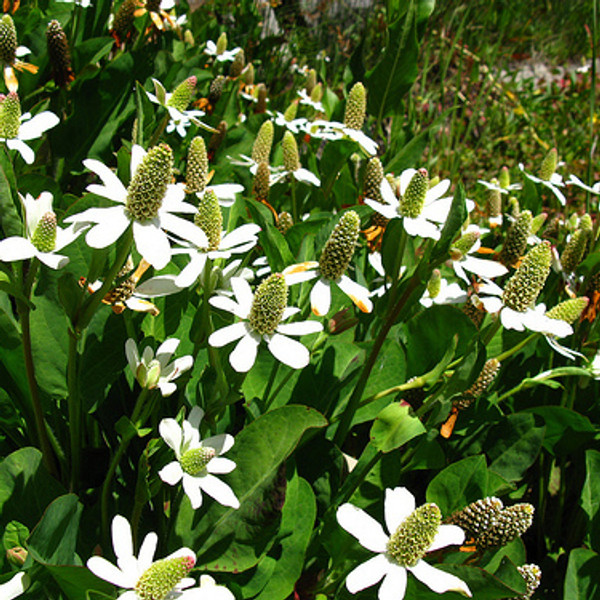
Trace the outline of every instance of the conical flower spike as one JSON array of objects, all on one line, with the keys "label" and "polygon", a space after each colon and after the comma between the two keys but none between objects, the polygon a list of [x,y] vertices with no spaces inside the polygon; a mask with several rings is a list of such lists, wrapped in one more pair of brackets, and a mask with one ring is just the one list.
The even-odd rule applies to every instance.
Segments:
[{"label": "conical flower spike", "polygon": [[138,167],[127,190],[126,208],[132,218],[142,222],[152,219],[157,216],[167,189],[167,185],[171,183],[173,170],[173,154],[171,148],[165,143],[150,149]]},{"label": "conical flower spike", "polygon": [[199,201],[198,211],[194,219],[195,224],[203,230],[206,235],[209,242],[208,250],[218,250],[221,240],[223,218],[216,193],[211,190],[207,190]]},{"label": "conical flower spike", "polygon": [[196,136],[191,142],[188,150],[186,174],[186,190],[188,194],[192,194],[204,191],[208,178],[208,160],[205,143],[202,137]]},{"label": "conical flower spike", "polygon": [[250,325],[255,332],[260,335],[272,335],[281,321],[286,307],[287,307],[288,291],[284,275],[280,274],[273,274],[260,284],[255,293],[251,309],[248,317]]},{"label": "conical flower spike", "polygon": [[140,600],[165,600],[170,594],[178,583],[188,574],[195,564],[195,557],[191,556],[183,556],[160,560],[154,563],[147,569],[143,573],[135,585],[135,591]]},{"label": "conical flower spike", "polygon": [[555,173],[558,162],[558,156],[556,148],[552,148],[548,153],[542,162],[539,172],[539,178],[545,181],[549,181],[552,175]]},{"label": "conical flower spike", "polygon": [[66,35],[59,21],[53,19],[48,25],[46,31],[46,37],[49,60],[52,67],[54,82],[60,87],[64,87],[75,78],[71,66],[71,57],[68,43]]},{"label": "conical flower spike", "polygon": [[216,44],[216,52],[217,56],[218,56],[224,53],[227,49],[228,41],[227,34],[224,32],[222,32],[219,37]]},{"label": "conical flower spike", "polygon": [[527,210],[520,213],[516,220],[511,225],[507,233],[505,241],[499,256],[500,262],[507,266],[511,266],[519,260],[527,248],[527,240],[531,232],[531,228],[533,219],[531,211]]},{"label": "conical flower spike", "polygon": [[193,98],[197,82],[197,79],[194,75],[186,79],[177,86],[167,102],[167,106],[174,108],[179,111],[183,112],[187,109]]},{"label": "conical flower spike", "polygon": [[310,96],[313,90],[317,83],[317,75],[315,69],[310,69],[308,72],[306,77],[305,88],[306,93]]},{"label": "conical flower spike", "polygon": [[506,189],[509,188],[510,184],[510,174],[508,168],[505,166],[503,166],[500,172],[498,183],[502,189]]},{"label": "conical flower spike", "polygon": [[520,312],[527,310],[536,300],[544,285],[549,274],[552,260],[552,254],[549,242],[545,241],[537,245],[530,250],[515,273],[509,280],[504,288],[503,301],[508,308]]},{"label": "conical flower spike", "polygon": [[348,95],[344,118],[344,125],[350,129],[361,130],[363,126],[366,113],[366,91],[364,85],[358,81],[351,89]]},{"label": "conical flower spike", "polygon": [[17,34],[13,19],[10,15],[4,14],[0,20],[0,60],[6,64],[11,65],[16,61],[17,41]]},{"label": "conical flower spike", "polygon": [[293,121],[296,118],[298,110],[298,102],[294,100],[288,107],[285,111],[283,115],[285,120],[289,122]]},{"label": "conical flower spike", "polygon": [[383,200],[380,187],[384,176],[384,172],[383,167],[379,158],[373,157],[368,162],[365,171],[363,190],[363,195],[365,198],[369,198],[378,202],[383,203]]},{"label": "conical flower spike", "polygon": [[534,509],[533,505],[526,503],[521,503],[503,509],[497,517],[497,522],[488,529],[484,531],[475,538],[476,546],[480,549],[503,546],[523,534],[531,525],[533,521]]},{"label": "conical flower spike", "polygon": [[239,77],[243,70],[245,66],[245,54],[243,49],[240,49],[235,56],[233,61],[230,66],[229,73],[229,77],[234,78]]},{"label": "conical flower spike", "polygon": [[255,74],[255,69],[252,63],[249,63],[244,70],[242,74],[243,81],[246,86],[251,86],[254,84]]},{"label": "conical flower spike", "polygon": [[387,554],[389,558],[395,560],[401,567],[414,567],[423,557],[432,544],[442,522],[441,512],[437,505],[430,503],[419,507],[408,516],[391,536],[387,544]]},{"label": "conical flower spike", "polygon": [[301,165],[300,164],[298,148],[296,140],[292,133],[290,131],[286,131],[283,137],[282,143],[283,155],[283,161],[286,171],[293,173],[299,169]]},{"label": "conical flower spike", "polygon": [[261,202],[268,202],[268,199],[270,187],[270,177],[269,166],[267,162],[259,162],[254,178],[253,191],[257,200]]},{"label": "conical flower spike", "polygon": [[453,403],[459,408],[464,409],[468,407],[485,392],[497,376],[500,366],[500,362],[496,359],[489,359],[485,364],[479,376],[470,388],[463,393],[459,400]]},{"label": "conical flower spike", "polygon": [[587,246],[588,240],[590,235],[589,232],[583,229],[578,229],[571,237],[560,257],[562,268],[565,273],[572,273],[583,259]]},{"label": "conical flower spike", "polygon": [[44,214],[39,220],[31,239],[31,241],[37,250],[41,252],[53,252],[56,246],[57,220],[55,213],[51,211]]},{"label": "conical flower spike", "polygon": [[453,260],[459,260],[468,254],[468,253],[479,239],[481,235],[479,231],[469,231],[461,236],[452,246],[449,251],[450,255]]},{"label": "conical flower spike", "polygon": [[289,212],[285,211],[278,215],[277,223],[277,227],[281,233],[285,235],[294,224],[292,215]]},{"label": "conical flower spike", "polygon": [[469,538],[476,538],[484,532],[497,525],[501,513],[504,507],[502,501],[495,497],[486,497],[472,503],[451,515],[445,522],[454,524],[462,528]]},{"label": "conical flower spike", "polygon": [[220,99],[222,95],[223,89],[225,82],[225,77],[219,74],[211,83],[209,89],[208,100],[211,105],[215,105]]},{"label": "conical flower spike", "polygon": [[558,319],[566,322],[572,324],[580,318],[583,312],[587,307],[590,299],[584,296],[566,300],[555,306],[546,312],[546,316],[553,319]]},{"label": "conical flower spike", "polygon": [[414,219],[420,216],[423,208],[427,192],[429,188],[429,181],[427,169],[421,168],[415,173],[406,189],[404,196],[401,198],[398,210],[402,216]]},{"label": "conical flower spike", "polygon": [[267,108],[268,91],[266,87],[263,83],[257,84],[257,101],[254,110],[255,114],[261,114],[266,112]]},{"label": "conical flower spike", "polygon": [[328,240],[324,248],[319,261],[319,268],[321,275],[327,279],[336,280],[340,278],[346,271],[354,253],[359,234],[360,224],[360,219],[357,213],[351,210],[343,214]]},{"label": "conical flower spike", "polygon": [[542,572],[538,565],[534,564],[527,564],[516,568],[517,569],[525,581],[526,585],[526,591],[524,595],[511,599],[512,600],[529,600],[533,595],[533,594],[540,584]]},{"label": "conical flower spike", "polygon": [[138,8],[138,4],[137,0],[124,0],[119,7],[114,17],[112,30],[117,38],[117,42],[121,43],[130,35],[134,28],[135,12]]},{"label": "conical flower spike", "polygon": [[252,160],[256,163],[264,162],[269,163],[269,159],[274,135],[274,126],[272,121],[265,121],[260,128],[252,149]]},{"label": "conical flower spike", "polygon": [[0,106],[0,137],[8,139],[12,139],[17,137],[20,129],[21,109],[19,98],[16,92],[10,92],[6,97],[2,98]]},{"label": "conical flower spike", "polygon": [[543,212],[533,217],[531,224],[531,234],[534,235],[539,231],[544,224],[548,216],[549,215]]},{"label": "conical flower spike", "polygon": [[[501,216],[502,212],[502,202],[501,193],[499,189],[493,188],[488,188],[486,192],[486,202],[487,206],[488,216],[493,219],[497,219]],[[498,185],[498,180],[492,179],[490,183]]]}]

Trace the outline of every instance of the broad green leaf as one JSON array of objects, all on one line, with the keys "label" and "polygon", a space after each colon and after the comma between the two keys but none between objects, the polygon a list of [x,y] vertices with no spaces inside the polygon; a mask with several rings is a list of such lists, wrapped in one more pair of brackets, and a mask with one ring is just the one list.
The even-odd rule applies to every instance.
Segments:
[{"label": "broad green leaf", "polygon": [[10,521],[6,526],[2,538],[3,545],[5,551],[18,546],[24,547],[27,539],[29,536],[29,529],[21,523],[17,521]]},{"label": "broad green leaf", "polygon": [[245,427],[235,440],[235,444],[226,456],[237,464],[235,471],[223,478],[232,488],[240,502],[240,509],[224,507],[207,498],[205,502],[210,503],[206,511],[194,511],[186,497],[182,502],[176,515],[174,525],[174,535],[178,543],[201,550],[198,562],[210,570],[223,571],[242,571],[254,566],[273,543],[281,512],[282,485],[286,483],[280,471],[283,462],[292,452],[307,429],[326,426],[326,421],[322,415],[308,407],[290,405],[272,411],[257,419]]},{"label": "broad green leaf", "polygon": [[65,595],[68,600],[99,600],[103,599],[114,598],[114,586],[111,584],[97,577],[85,567],[81,566],[68,566],[48,565],[44,568],[50,573]]},{"label": "broad green leaf", "polygon": [[421,422],[417,417],[410,413],[411,409],[409,405],[394,402],[380,412],[375,420],[371,429],[370,436],[371,440],[380,451],[386,453],[402,446],[412,439],[421,435],[427,431]]},{"label": "broad green leaf", "polygon": [[486,442],[486,451],[491,461],[489,468],[509,481],[517,481],[521,479],[527,470],[535,461],[541,449],[545,432],[545,427],[536,425],[534,415],[526,413],[518,413],[510,415],[490,430]]},{"label": "broad green leaf", "polygon": [[565,580],[563,600],[600,600],[600,580],[597,575],[600,571],[600,556],[594,552],[590,550],[582,548],[577,548],[570,551]]},{"label": "broad green leaf", "polygon": [[470,503],[487,495],[488,475],[485,456],[472,456],[451,464],[435,476],[428,486],[426,494],[427,501],[436,503],[444,516],[448,516],[454,512],[463,508]]},{"label": "broad green leaf", "polygon": [[14,180],[14,175],[10,161],[7,156],[3,147],[0,151],[0,227],[4,233],[4,237],[23,235],[23,225],[15,204],[11,187],[15,189]]},{"label": "broad green leaf", "polygon": [[79,523],[83,507],[75,494],[68,494],[55,499],[45,511],[44,515],[29,537],[27,547],[34,559],[41,563],[54,565],[65,564],[73,564],[75,560],[75,552],[79,528]]},{"label": "broad green leaf", "polygon": [[433,263],[438,264],[445,260],[448,256],[448,252],[454,239],[460,231],[461,227],[467,217],[467,211],[465,199],[466,197],[463,185],[459,181],[456,188],[451,208],[441,233],[441,237],[433,248],[430,260]]},{"label": "broad green leaf", "polygon": [[288,483],[285,502],[283,507],[280,531],[281,547],[274,570],[268,583],[256,600],[284,600],[293,592],[295,583],[301,575],[304,562],[304,556],[311,537],[316,515],[316,505],[315,498],[309,483],[300,477],[296,476]]},{"label": "broad green leaf", "polygon": [[581,497],[581,505],[589,520],[589,524],[587,532],[588,537],[591,547],[595,550],[600,550],[600,452],[593,450],[587,450],[585,454],[586,466],[586,478],[583,487]]},{"label": "broad green leaf", "polygon": [[42,455],[36,448],[26,447],[14,452],[4,459],[0,465],[0,518],[2,522],[16,520],[31,528],[38,522],[48,504],[58,496],[64,493],[62,486],[48,474],[42,464]]}]

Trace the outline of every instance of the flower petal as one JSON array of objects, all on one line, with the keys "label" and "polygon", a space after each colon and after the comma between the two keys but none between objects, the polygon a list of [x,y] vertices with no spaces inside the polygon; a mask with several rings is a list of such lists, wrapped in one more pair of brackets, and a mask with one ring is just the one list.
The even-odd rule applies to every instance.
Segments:
[{"label": "flower petal", "polygon": [[87,568],[98,577],[115,585],[122,588],[133,588],[137,580],[137,571],[133,577],[133,573],[125,573],[104,558],[99,556],[92,556],[86,563]]},{"label": "flower petal", "polygon": [[300,168],[293,172],[293,175],[296,180],[314,185],[318,187],[320,186],[320,182],[319,178],[306,168]]},{"label": "flower petal", "polygon": [[171,258],[171,248],[169,240],[165,232],[159,228],[157,218],[146,222],[133,221],[133,233],[137,249],[144,259],[154,267],[159,270],[165,267],[169,262]]},{"label": "flower petal", "polygon": [[191,260],[178,275],[175,280],[176,285],[181,288],[187,288],[192,286],[198,279],[203,270],[206,263],[207,255],[202,252],[195,252],[189,256],[191,256]]},{"label": "flower petal", "polygon": [[249,334],[249,330],[247,324],[244,322],[238,322],[220,329],[214,332],[209,336],[208,341],[209,345],[216,347],[222,347]]},{"label": "flower petal", "polygon": [[385,501],[384,505],[385,515],[385,520],[388,531],[392,534],[396,531],[399,526],[415,509],[415,499],[412,493],[406,487],[397,487],[393,489],[387,488],[385,494]]},{"label": "flower petal", "polygon": [[49,111],[43,111],[30,119],[30,120],[22,122],[19,128],[18,137],[21,140],[25,141],[41,137],[43,133],[59,124],[60,120],[58,116]]},{"label": "flower petal", "polygon": [[390,563],[386,558],[384,554],[378,554],[355,568],[348,575],[346,579],[346,586],[349,592],[353,594],[376,584],[389,572]]},{"label": "flower petal", "polygon": [[247,311],[246,317],[250,311],[254,298],[249,283],[244,279],[240,277],[232,277],[230,281],[231,288],[233,291],[237,300],[241,310]]},{"label": "flower petal", "polygon": [[321,278],[316,282],[311,291],[310,297],[312,312],[317,316],[325,316],[329,311],[331,304],[331,293],[329,281]]},{"label": "flower petal", "polygon": [[523,323],[524,312],[516,311],[506,306],[503,307],[500,313],[500,317],[502,325],[505,329],[513,329],[519,331],[524,331],[525,327]]},{"label": "flower petal", "polygon": [[166,212],[162,212],[160,215],[160,223],[163,228],[168,231],[191,243],[200,248],[208,247],[208,241],[206,235],[203,230],[192,222],[186,220]]},{"label": "flower petal", "polygon": [[246,372],[250,370],[254,364],[256,359],[260,338],[254,334],[250,333],[246,333],[240,340],[231,354],[229,358],[231,366],[238,372]]},{"label": "flower petal", "polygon": [[501,276],[508,273],[508,269],[500,263],[495,261],[482,259],[471,256],[466,256],[460,263],[463,268],[481,277],[490,279]]},{"label": "flower petal", "polygon": [[17,138],[6,140],[6,144],[9,149],[13,150],[17,150],[21,155],[24,161],[28,164],[32,164],[35,159],[35,154],[33,150],[23,141]]},{"label": "flower petal", "polygon": [[121,205],[102,209],[102,220],[90,229],[86,235],[86,243],[93,248],[105,248],[111,245],[126,231],[130,224],[130,221]]},{"label": "flower petal", "polygon": [[379,523],[364,511],[348,503],[346,503],[338,508],[336,515],[338,522],[342,528],[355,537],[361,545],[369,550],[382,553],[386,551],[388,537]]},{"label": "flower petal", "polygon": [[420,581],[426,585],[433,591],[437,593],[444,593],[448,591],[455,591],[471,598],[472,594],[467,584],[455,576],[435,568],[421,559],[414,567],[409,567],[408,570],[412,572]]},{"label": "flower petal", "polygon": [[217,455],[221,455],[227,452],[234,444],[234,439],[232,435],[226,434],[217,434],[217,435],[209,437],[203,440],[201,445],[204,447],[210,447],[214,449]]},{"label": "flower petal", "polygon": [[170,485],[176,485],[183,477],[184,473],[179,462],[177,461],[173,461],[168,464],[159,471],[158,474],[161,480],[166,483]]},{"label": "flower petal", "polygon": [[126,342],[125,347],[126,357],[130,368],[135,377],[135,375],[140,361],[138,352],[137,345],[133,339],[129,338]]},{"label": "flower petal", "polygon": [[427,551],[432,552],[441,548],[453,545],[462,545],[465,539],[465,533],[461,528],[455,525],[440,525],[438,530],[431,545]]},{"label": "flower petal", "polygon": [[247,311],[242,309],[237,302],[232,299],[225,296],[214,296],[209,299],[209,303],[213,306],[220,309],[231,313],[241,318],[245,318],[247,315]]},{"label": "flower petal", "polygon": [[99,176],[104,186],[93,184],[87,187],[88,191],[117,202],[124,203],[127,195],[127,189],[114,172],[100,161],[93,159],[87,159],[83,161],[85,167]]},{"label": "flower petal", "polygon": [[111,528],[113,547],[115,554],[118,559],[128,559],[134,556],[133,553],[133,545],[131,529],[129,522],[126,518],[120,515],[116,515],[113,519]]},{"label": "flower petal", "polygon": [[295,369],[303,368],[309,364],[310,360],[310,354],[307,348],[299,342],[276,332],[268,341],[268,347],[272,354],[281,362]]},{"label": "flower petal", "polygon": [[364,203],[383,216],[388,219],[398,218],[399,216],[396,205],[386,204],[381,203],[368,198],[364,198]]},{"label": "flower petal", "polygon": [[151,278],[136,286],[135,291],[135,295],[148,298],[160,297],[180,292],[182,288],[175,284],[176,278],[172,275],[164,275]]},{"label": "flower petal", "polygon": [[213,457],[206,466],[207,473],[216,474],[226,474],[232,472],[236,467],[236,463],[229,459],[222,457]]},{"label": "flower petal", "polygon": [[186,474],[184,474],[182,482],[184,491],[190,500],[193,509],[198,509],[202,504],[202,495],[200,486],[199,479]]},{"label": "flower petal", "polygon": [[369,297],[369,293],[368,289],[354,281],[345,275],[342,275],[340,279],[337,282],[339,287],[363,313],[370,313],[373,309],[373,304]]},{"label": "flower petal", "polygon": [[17,236],[13,236],[0,241],[0,261],[9,262],[23,260],[31,258],[37,254],[37,250],[30,240]]},{"label": "flower petal", "polygon": [[169,338],[162,343],[157,350],[155,358],[158,360],[161,366],[161,370],[165,368],[169,361],[171,357],[175,352],[180,344],[180,340],[176,338]]},{"label": "flower petal", "polygon": [[231,249],[241,244],[245,244],[249,242],[253,242],[256,243],[257,239],[257,234],[260,230],[259,226],[253,223],[249,223],[238,227],[231,232],[224,235],[221,241],[220,249]]},{"label": "flower petal", "polygon": [[240,504],[232,489],[225,483],[212,475],[209,474],[199,478],[199,484],[202,490],[212,497],[222,505],[231,507],[235,509],[239,508]]},{"label": "flower petal", "polygon": [[317,321],[303,321],[301,322],[297,322],[286,324],[280,324],[277,328],[277,332],[285,335],[302,336],[323,331],[323,324]]},{"label": "flower petal", "polygon": [[22,571],[16,574],[9,580],[5,583],[0,585],[0,597],[4,600],[11,600],[22,594],[28,586],[28,580],[25,579],[26,573]]},{"label": "flower petal", "polygon": [[406,591],[407,581],[407,569],[399,565],[391,564],[389,566],[389,570],[379,589],[378,596],[378,600],[403,600]]},{"label": "flower petal", "polygon": [[138,555],[138,568],[140,571],[145,570],[152,564],[158,541],[158,535],[154,532],[150,532],[145,537],[140,548]]},{"label": "flower petal", "polygon": [[169,418],[165,418],[160,421],[159,428],[159,433],[167,445],[174,450],[177,456],[179,456],[182,443],[182,429],[175,419]]}]

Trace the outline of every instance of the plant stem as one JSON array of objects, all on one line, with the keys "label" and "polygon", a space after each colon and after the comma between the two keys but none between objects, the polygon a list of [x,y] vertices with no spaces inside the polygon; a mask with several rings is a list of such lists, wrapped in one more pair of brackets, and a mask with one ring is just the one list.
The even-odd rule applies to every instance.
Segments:
[{"label": "plant stem", "polygon": [[155,146],[166,127],[168,123],[170,118],[168,113],[162,120],[157,127],[148,144],[148,148]]},{"label": "plant stem", "polygon": [[505,360],[522,349],[531,341],[539,337],[541,334],[537,332],[531,334],[526,338],[517,344],[512,348],[502,353],[495,358],[500,362]]},{"label": "plant stem", "polygon": [[79,490],[79,481],[81,465],[82,429],[83,420],[81,407],[79,399],[78,390],[77,364],[78,360],[77,338],[74,332],[69,331],[69,341],[67,371],[68,407],[69,423],[70,449],[70,475],[69,479],[71,492]]}]

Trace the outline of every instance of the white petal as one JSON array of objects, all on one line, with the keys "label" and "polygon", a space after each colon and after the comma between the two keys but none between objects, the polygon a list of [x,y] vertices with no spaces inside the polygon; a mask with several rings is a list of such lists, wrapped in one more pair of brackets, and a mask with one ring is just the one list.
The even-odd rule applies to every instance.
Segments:
[{"label": "white petal", "polygon": [[127,519],[120,515],[116,515],[113,519],[111,528],[113,547],[115,554],[118,559],[127,559],[134,556],[133,553],[133,546],[131,528]]},{"label": "white petal", "polygon": [[206,467],[207,473],[216,474],[226,474],[232,472],[236,467],[236,463],[229,459],[221,457],[215,457],[209,461]]},{"label": "white petal", "polygon": [[161,480],[170,485],[176,485],[183,477],[184,473],[179,462],[177,461],[173,461],[161,469],[158,473]]},{"label": "white petal", "polygon": [[192,425],[189,420],[184,420],[182,427],[183,431],[183,436],[182,451],[187,450],[190,448],[196,448],[200,446],[199,439],[199,432],[198,428]]},{"label": "white petal", "polygon": [[56,126],[60,121],[59,117],[50,111],[45,111],[36,115],[28,121],[21,123],[18,134],[18,138],[25,141],[41,137],[42,133]]},{"label": "white petal", "polygon": [[135,291],[135,295],[148,298],[160,297],[180,292],[182,288],[175,284],[176,278],[171,275],[164,275],[151,278],[136,286]]},{"label": "white petal", "polygon": [[146,155],[148,153],[140,146],[136,144],[132,147],[131,159],[130,164],[130,174],[132,179],[137,169]]},{"label": "white petal", "polygon": [[323,327],[322,323],[315,321],[304,321],[300,322],[296,322],[287,324],[280,324],[277,328],[277,332],[285,335],[302,336],[323,331]]},{"label": "white petal", "polygon": [[231,366],[238,372],[246,372],[250,370],[254,364],[256,359],[258,347],[261,338],[255,335],[256,334],[247,333],[238,343],[229,358]]},{"label": "white petal", "polygon": [[203,440],[201,444],[204,447],[210,447],[214,449],[217,455],[221,455],[227,452],[234,444],[234,437],[229,434],[217,434],[217,435],[209,437]]},{"label": "white petal", "polygon": [[174,450],[178,457],[182,443],[182,429],[175,419],[169,418],[162,419],[159,425],[159,433],[167,445]]},{"label": "white petal", "polygon": [[348,503],[346,503],[338,508],[336,515],[338,522],[342,528],[355,537],[362,546],[374,552],[382,553],[386,551],[388,537],[379,523],[364,511]]},{"label": "white petal", "polygon": [[203,270],[206,263],[207,255],[203,252],[195,252],[189,255],[192,257],[190,261],[179,274],[175,280],[176,285],[181,288],[188,288],[195,284]]},{"label": "white petal", "polygon": [[437,593],[444,593],[448,591],[455,591],[472,598],[471,592],[466,583],[455,576],[435,568],[421,559],[414,567],[408,568],[420,581],[426,585],[433,591]]},{"label": "white petal", "polygon": [[254,299],[249,283],[245,279],[238,277],[231,277],[230,284],[235,295],[241,310],[247,310],[246,315],[249,313]]},{"label": "white petal", "polygon": [[145,570],[152,564],[158,541],[158,535],[154,532],[150,532],[145,537],[140,548],[138,555],[138,567],[140,571]]},{"label": "white petal", "polygon": [[145,222],[133,221],[133,233],[137,249],[144,259],[154,267],[159,270],[165,267],[169,262],[171,258],[171,249],[169,240],[167,236],[158,226],[157,219]]},{"label": "white petal", "polygon": [[500,298],[492,297],[480,297],[481,302],[488,313],[495,313],[499,311],[502,307],[502,302]]},{"label": "white petal", "polygon": [[406,487],[397,487],[393,489],[386,489],[384,506],[385,512],[385,520],[388,531],[392,534],[396,531],[399,526],[415,509],[415,499],[412,493]]},{"label": "white petal", "polygon": [[339,287],[352,301],[362,312],[369,313],[373,310],[373,304],[369,297],[369,292],[367,288],[353,281],[345,275],[342,275],[340,279],[337,282]]},{"label": "white petal", "polygon": [[231,507],[235,509],[239,508],[240,504],[232,489],[225,483],[212,475],[209,474],[199,478],[199,482],[201,489],[222,505]]},{"label": "white petal", "polygon": [[204,417],[204,410],[198,406],[194,406],[191,410],[186,420],[187,420],[194,429],[198,429],[202,420]]},{"label": "white petal", "polygon": [[405,568],[394,564],[390,564],[388,572],[379,589],[378,596],[378,600],[402,600],[405,594],[407,583],[407,572]]},{"label": "white petal", "polygon": [[11,600],[22,594],[28,586],[25,572],[19,572],[5,583],[0,585],[0,597],[4,600]]},{"label": "white petal", "polygon": [[390,564],[383,553],[378,555],[361,564],[349,573],[346,579],[346,586],[349,592],[353,594],[368,587],[372,586],[378,583],[389,571]]},{"label": "white petal", "polygon": [[28,259],[31,258],[37,254],[37,250],[33,244],[29,240],[22,237],[14,236],[0,241],[0,261],[8,262]]},{"label": "white petal", "polygon": [[220,246],[221,249],[230,249],[241,244],[245,244],[249,242],[256,242],[257,240],[256,236],[260,230],[259,226],[253,223],[249,223],[239,227],[223,236]]},{"label": "white petal", "polygon": [[508,308],[510,307],[505,306],[500,313],[500,317],[502,325],[505,329],[513,329],[519,331],[524,331],[525,328],[523,323],[523,319],[524,313]]},{"label": "white petal", "polygon": [[384,204],[373,200],[368,198],[364,198],[364,203],[383,216],[388,219],[391,219],[399,217],[399,213],[397,211],[397,206],[388,204]]},{"label": "white petal", "polygon": [[[129,309],[137,312],[141,312],[150,313],[156,316],[160,312],[158,308],[151,302],[135,296],[131,296],[125,300],[125,304]],[[137,289],[135,293],[137,294]]]},{"label": "white petal", "polygon": [[184,185],[180,183],[181,184],[168,184],[162,203],[160,211],[161,214],[165,213],[176,212],[190,214],[194,214],[197,212],[197,208],[191,204],[183,201],[185,197],[185,190]]},{"label": "white petal", "polygon": [[169,338],[162,343],[157,350],[156,357],[161,365],[161,369],[164,369],[168,363],[171,357],[177,349],[180,343],[180,340],[176,338]]},{"label": "white petal", "polygon": [[425,238],[430,238],[436,240],[440,239],[440,233],[436,225],[421,217],[414,219],[404,217],[403,222],[405,231],[410,235],[414,237],[419,236]]},{"label": "white petal", "polygon": [[317,316],[325,316],[329,311],[331,303],[331,293],[329,281],[321,278],[316,282],[311,291],[310,298],[312,311]]},{"label": "white petal", "polygon": [[447,198],[441,198],[428,204],[426,203],[422,211],[420,216],[430,221],[437,223],[445,223],[451,207],[453,199],[451,196]]},{"label": "white petal", "polygon": [[442,197],[448,190],[450,186],[450,179],[444,179],[428,190],[426,195],[425,204],[427,205],[436,200]]},{"label": "white petal", "polygon": [[202,495],[198,479],[184,473],[183,480],[183,488],[185,493],[190,500],[193,509],[199,508],[202,504]]},{"label": "white petal", "polygon": [[65,256],[59,254],[51,253],[47,253],[37,252],[36,255],[39,260],[48,267],[56,270],[64,267],[69,262],[69,258]]},{"label": "white petal", "polygon": [[104,248],[111,245],[126,231],[131,223],[122,206],[113,207],[101,209],[103,212],[102,217],[102,221],[91,228],[86,235],[86,243],[93,248]]},{"label": "white petal", "polygon": [[126,356],[131,372],[135,375],[140,361],[138,352],[137,345],[133,339],[129,338],[126,342],[125,347]]},{"label": "white petal", "polygon": [[218,185],[207,186],[207,190],[212,190],[216,195],[218,199],[224,199],[235,200],[236,194],[244,192],[244,187],[239,184],[216,184]]},{"label": "white petal", "polygon": [[28,164],[32,164],[35,159],[35,154],[33,150],[23,141],[17,138],[6,140],[6,144],[9,149],[13,150],[17,150],[21,155],[24,161]]},{"label": "white petal", "polygon": [[131,573],[125,573],[102,557],[98,556],[92,556],[86,563],[87,568],[98,577],[115,585],[122,588],[133,588],[137,579],[137,572],[133,578]]},{"label": "white petal", "polygon": [[431,545],[427,551],[430,552],[452,545],[462,545],[465,539],[465,533],[461,528],[455,525],[440,525],[437,533]]},{"label": "white petal", "polygon": [[232,299],[225,296],[214,296],[209,299],[209,303],[213,306],[220,309],[225,311],[230,312],[241,318],[245,318],[247,315],[247,311],[240,308],[239,304]]},{"label": "white petal", "polygon": [[491,260],[480,259],[472,256],[466,256],[460,263],[463,268],[479,276],[491,279],[505,274],[509,271],[505,266],[498,262]]},{"label": "white petal", "polygon": [[268,340],[268,347],[272,354],[281,362],[295,369],[305,368],[310,361],[310,354],[307,348],[299,342],[280,334],[276,333]]},{"label": "white petal", "polygon": [[192,222],[183,219],[169,213],[161,213],[160,218],[160,223],[163,228],[185,240],[190,242],[200,248],[208,247],[208,241],[206,235],[203,230]]},{"label": "white petal", "polygon": [[102,181],[103,186],[93,185],[94,190],[89,189],[93,186],[88,186],[87,190],[117,202],[124,203],[127,195],[127,190],[121,181],[111,169],[98,160],[92,159],[87,159],[83,161],[84,166],[98,175]]},{"label": "white petal", "polygon": [[304,168],[300,168],[293,172],[293,176],[299,181],[311,184],[316,186],[320,186],[320,182],[319,178],[310,171]]},{"label": "white petal", "polygon": [[214,347],[222,347],[249,334],[249,328],[245,322],[238,322],[220,329],[214,332],[209,336],[208,343]]},{"label": "white petal", "polygon": [[558,189],[559,188],[554,185],[547,185],[552,191],[559,201],[562,206],[566,206],[566,198],[562,192],[562,191]]}]

